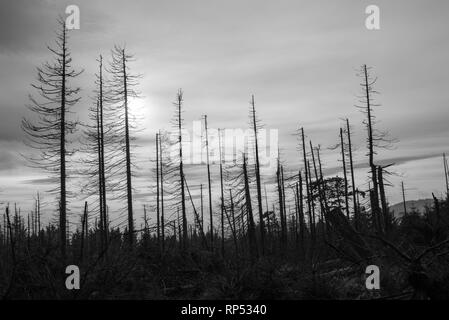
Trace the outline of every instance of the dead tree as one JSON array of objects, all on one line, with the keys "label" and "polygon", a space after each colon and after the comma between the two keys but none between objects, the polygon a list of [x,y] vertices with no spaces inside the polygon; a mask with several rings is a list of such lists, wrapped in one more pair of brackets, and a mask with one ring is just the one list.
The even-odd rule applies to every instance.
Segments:
[{"label": "dead tree", "polygon": [[202,223],[195,206],[186,180],[184,176],[185,184],[185,186],[191,202],[192,207],[194,211],[194,215],[196,223],[199,227],[201,237],[204,248],[207,248],[207,240],[205,235],[203,231],[204,229]]},{"label": "dead tree", "polygon": [[306,191],[308,214],[309,225],[312,238],[313,240],[315,236],[315,229],[313,223],[312,214],[311,195],[309,181],[309,171],[307,163],[308,163],[307,158],[305,140],[304,128],[301,128],[301,135],[302,145],[303,157],[304,171],[305,177]]},{"label": "dead tree", "polygon": [[230,224],[232,232],[236,254],[238,253],[238,244],[237,240],[236,223],[235,211],[233,198],[232,191],[233,190],[229,189],[230,202],[231,218]]},{"label": "dead tree", "polygon": [[405,194],[404,183],[402,180],[401,185],[402,194],[403,202],[404,216],[407,216],[407,212],[406,205]]},{"label": "dead tree", "polygon": [[107,108],[109,101],[109,90],[105,89],[103,71],[103,60],[101,54],[98,60],[99,64],[99,71],[96,75],[95,85],[96,85],[94,102],[89,110],[89,117],[90,123],[84,124],[84,144],[81,150],[87,155],[79,160],[83,168],[81,174],[87,178],[83,186],[82,191],[89,197],[98,195],[98,208],[100,220],[101,244],[104,249],[108,242],[107,205],[107,190],[111,191],[106,181],[110,179],[114,170],[114,158],[117,154],[116,145],[117,141],[117,137],[110,132],[113,126],[115,116]]},{"label": "dead tree", "polygon": [[247,163],[246,156],[247,155],[243,154],[243,171],[244,175],[245,193],[245,204],[247,216],[248,230],[249,245],[251,257],[253,258],[258,256],[257,242],[256,238],[255,229],[255,224],[253,214],[252,204],[249,183],[249,177],[247,167]]},{"label": "dead tree", "polygon": [[314,197],[314,193],[311,174],[310,163],[308,159],[306,162],[306,168],[308,179],[310,202],[311,211],[309,214],[310,221],[309,222],[310,227],[311,231],[312,241],[314,244],[316,240],[316,219],[315,210]]},{"label": "dead tree", "polygon": [[315,178],[315,186],[317,189],[318,193],[318,197],[320,205],[320,216],[323,223],[324,223],[324,209],[325,211],[323,195],[321,191],[321,186],[322,182],[318,172],[315,159],[315,155],[312,143],[313,142],[309,141],[311,153],[312,162],[314,170]]},{"label": "dead tree", "polygon": [[132,179],[133,155],[131,151],[131,145],[135,138],[131,133],[136,130],[136,116],[130,112],[129,100],[132,98],[138,98],[139,94],[136,90],[140,76],[131,73],[129,65],[134,59],[133,55],[128,54],[125,49],[119,46],[114,46],[112,53],[112,59],[108,71],[111,77],[109,84],[109,88],[111,96],[110,99],[113,106],[110,111],[116,113],[116,119],[112,134],[119,138],[118,143],[119,148],[124,151],[125,177],[124,184],[119,187],[120,191],[124,190],[127,203],[128,232],[129,234],[128,241],[131,246],[134,242],[134,237],[133,194]]},{"label": "dead tree", "polygon": [[224,221],[224,214],[225,208],[224,201],[224,197],[223,176],[223,168],[222,149],[221,134],[221,130],[218,130],[219,140],[219,156],[220,166],[219,164],[220,170],[220,182],[221,202],[221,253],[223,257],[225,254],[225,242]]},{"label": "dead tree", "polygon": [[286,225],[285,216],[284,214],[285,210],[284,206],[285,206],[283,190],[283,182],[282,177],[281,166],[279,158],[278,157],[277,173],[276,171],[277,179],[278,198],[279,204],[279,214],[280,218],[281,236],[281,242],[284,246],[286,243]]},{"label": "dead tree", "polygon": [[185,200],[184,172],[183,159],[182,136],[182,129],[183,121],[182,117],[183,97],[183,93],[181,89],[178,90],[176,101],[174,104],[176,108],[176,120],[175,120],[178,132],[178,137],[179,159],[179,170],[180,186],[181,196],[182,230],[182,238],[183,248],[187,249],[188,234],[187,225],[187,220]]},{"label": "dead tree", "polygon": [[201,223],[203,230],[202,228],[201,232],[204,232],[204,213],[203,196],[203,184],[200,184],[200,201],[201,217]]},{"label": "dead tree", "polygon": [[386,198],[385,187],[383,175],[383,170],[382,166],[378,166],[378,171],[379,189],[381,202],[384,221],[385,233],[388,233],[390,224],[390,220],[387,203]]},{"label": "dead tree", "polygon": [[348,221],[350,221],[349,210],[349,205],[348,184],[347,173],[345,155],[345,145],[343,135],[343,130],[344,129],[340,128],[340,139],[341,153],[343,169],[344,184],[345,196],[345,207],[346,215],[348,219]]},{"label": "dead tree", "polygon": [[211,187],[210,168],[209,149],[208,130],[207,119],[207,115],[204,115],[205,133],[206,156],[207,162],[207,167],[208,189],[209,208],[210,230],[210,248],[212,252],[214,249],[213,243],[214,239],[213,228],[213,218],[212,197]]},{"label": "dead tree", "polygon": [[163,149],[161,132],[159,130],[158,138],[159,138],[157,142],[159,145],[159,158],[158,156],[159,162],[159,168],[158,175],[160,179],[160,208],[161,212],[160,221],[161,237],[161,241],[162,251],[166,250],[165,249],[165,223],[164,200],[164,170],[163,153]]},{"label": "dead tree", "polygon": [[85,243],[87,246],[88,240],[88,227],[87,229],[88,221],[87,222],[88,214],[88,205],[87,201],[85,201],[84,210],[81,221],[81,232],[80,257],[80,261],[83,261],[86,254]]},{"label": "dead tree", "polygon": [[255,108],[254,95],[252,95],[251,104],[251,120],[254,137],[255,155],[255,170],[257,189],[257,197],[258,205],[259,221],[261,248],[261,253],[264,254],[265,242],[265,225],[263,217],[262,198],[261,184],[260,171],[259,152],[258,139],[258,127]]},{"label": "dead tree", "polygon": [[160,173],[159,168],[159,139],[159,135],[160,134],[156,133],[156,178],[157,176],[156,183],[156,204],[157,224],[157,237],[158,245],[161,249],[161,238],[160,217],[160,193],[159,195],[160,189],[160,181],[159,177]]},{"label": "dead tree", "polygon": [[348,118],[347,120],[346,118],[346,131],[348,142],[348,147],[349,161],[351,177],[352,192],[352,196],[354,211],[354,226],[357,231],[359,228],[359,219],[358,208],[356,198],[356,192],[355,179],[354,170],[353,157],[352,146],[351,135],[351,131]]},{"label": "dead tree", "polygon": [[445,153],[443,153],[443,161],[444,169],[445,179],[446,193],[446,197],[449,201],[449,189],[448,172],[448,166],[446,158]]},{"label": "dead tree", "polygon": [[300,234],[301,243],[302,247],[304,247],[305,235],[305,225],[304,214],[303,193],[303,184],[301,171],[299,171],[298,174],[298,181],[296,191],[297,193],[299,210]]},{"label": "dead tree", "polygon": [[377,232],[382,232],[382,221],[381,217],[382,213],[379,204],[379,193],[377,173],[377,167],[374,160],[374,157],[376,153],[376,148],[389,148],[393,140],[387,138],[387,133],[379,131],[375,127],[376,121],[373,112],[373,108],[381,105],[374,103],[374,95],[378,93],[374,88],[377,78],[373,79],[369,72],[369,68],[365,65],[363,65],[359,74],[362,80],[360,84],[362,91],[362,95],[359,100],[360,106],[356,106],[367,116],[363,123],[366,125],[367,131],[367,145],[370,171],[371,175],[372,191],[369,195],[374,198],[370,199],[372,219],[373,224]]},{"label": "dead tree", "polygon": [[79,100],[78,94],[81,89],[70,87],[69,83],[81,73],[74,70],[71,66],[72,60],[68,44],[68,31],[63,20],[59,20],[60,29],[57,35],[55,47],[47,47],[54,56],[54,63],[46,62],[42,67],[38,67],[37,84],[31,84],[41,98],[41,100],[36,99],[30,95],[31,104],[27,106],[37,117],[37,121],[22,119],[22,127],[27,137],[26,144],[39,151],[39,155],[29,157],[31,166],[43,169],[57,175],[59,179],[59,215],[60,251],[64,262],[66,255],[66,247],[67,237],[66,233],[67,217],[67,193],[66,182],[68,174],[66,163],[67,159],[73,152],[66,146],[69,141],[67,135],[75,131],[76,123],[67,117],[70,110]]}]

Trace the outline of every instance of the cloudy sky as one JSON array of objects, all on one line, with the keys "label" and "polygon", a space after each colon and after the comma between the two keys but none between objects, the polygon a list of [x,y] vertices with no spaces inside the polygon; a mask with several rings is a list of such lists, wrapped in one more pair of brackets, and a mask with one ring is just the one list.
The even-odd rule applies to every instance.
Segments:
[{"label": "cloudy sky", "polygon": [[[208,114],[209,126],[216,128],[247,128],[248,104],[251,94],[255,95],[258,115],[267,129],[278,129],[279,147],[286,166],[294,171],[300,166],[295,130],[304,126],[308,138],[322,146],[324,166],[328,174],[341,174],[336,153],[326,149],[338,141],[338,131],[343,118],[349,118],[353,127],[357,167],[357,184],[365,188],[367,173],[364,140],[363,116],[355,107],[360,84],[355,71],[363,64],[371,65],[378,80],[376,89],[381,93],[376,99],[382,106],[375,109],[380,129],[387,129],[392,137],[398,139],[394,150],[378,152],[378,163],[395,163],[396,176],[389,178],[393,185],[387,189],[389,201],[393,203],[400,201],[400,180],[405,182],[408,199],[431,198],[431,191],[440,196],[445,187],[441,154],[448,151],[449,92],[449,35],[448,31],[449,1],[379,1],[346,0],[338,1],[255,1],[216,0],[110,1],[0,0],[0,202],[18,202],[25,211],[30,210],[34,193],[52,188],[46,182],[47,174],[27,167],[20,154],[31,152],[24,145],[20,124],[22,117],[29,116],[26,106],[36,74],[35,67],[51,58],[45,45],[53,43],[58,15],[63,15],[67,5],[79,5],[81,15],[81,28],[71,32],[70,44],[75,66],[86,70],[78,79],[84,99],[74,108],[81,119],[86,116],[92,94],[96,60],[99,54],[109,57],[110,48],[115,44],[125,45],[137,57],[131,68],[143,76],[139,88],[144,97],[133,103],[142,116],[138,160],[141,166],[136,182],[140,194],[136,197],[137,207],[152,202],[149,185],[153,184],[149,161],[154,153],[154,134],[159,129],[169,129],[173,110],[172,102],[179,87],[185,92],[185,121],[187,130],[204,114]],[[365,26],[365,7],[375,3],[380,9],[380,30],[367,30]],[[187,173],[192,185],[204,182],[204,167],[196,167]],[[264,178],[268,183],[271,173],[266,169]],[[212,174],[217,177],[218,169],[214,165]]]}]

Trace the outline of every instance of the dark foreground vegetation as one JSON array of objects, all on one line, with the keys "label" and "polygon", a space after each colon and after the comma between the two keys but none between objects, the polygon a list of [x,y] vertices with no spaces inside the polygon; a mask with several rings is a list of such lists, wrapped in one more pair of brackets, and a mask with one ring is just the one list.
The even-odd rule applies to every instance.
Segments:
[{"label": "dark foreground vegetation", "polygon": [[[354,229],[338,209],[329,214],[328,225],[317,223],[316,241],[312,239],[307,231],[302,240],[298,233],[290,232],[284,240],[275,225],[270,226],[265,253],[252,249],[248,233],[239,228],[236,243],[231,239],[225,240],[225,255],[205,249],[198,234],[193,233],[189,240],[189,249],[184,250],[178,236],[167,236],[165,251],[161,250],[160,242],[145,229],[141,238],[130,248],[126,235],[117,230],[111,230],[109,243],[105,250],[101,250],[99,228],[91,228],[86,235],[78,230],[72,237],[68,246],[66,262],[62,262],[58,247],[58,229],[52,226],[47,227],[31,235],[17,216],[12,214],[11,237],[3,237],[0,247],[0,286],[3,299],[257,299],[449,299],[449,274],[447,266],[449,262],[449,242],[448,238],[449,216],[447,202],[435,203],[435,207],[428,210],[423,217],[411,211],[400,224],[390,220],[387,232],[382,234],[370,232],[367,218],[359,233]],[[77,264],[81,271],[81,290],[66,290],[64,269],[67,264]],[[372,264],[380,267],[380,290],[367,290],[365,286],[365,267]],[[361,216],[368,218],[365,212]]]}]

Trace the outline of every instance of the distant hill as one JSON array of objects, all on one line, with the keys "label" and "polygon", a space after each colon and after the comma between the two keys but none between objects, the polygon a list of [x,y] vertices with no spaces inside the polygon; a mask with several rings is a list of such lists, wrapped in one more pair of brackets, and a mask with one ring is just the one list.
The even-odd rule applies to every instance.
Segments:
[{"label": "distant hill", "polygon": [[[418,200],[410,200],[405,202],[406,206],[407,213],[409,213],[413,211],[414,210],[424,214],[426,206],[427,207],[432,208],[433,204],[433,199],[420,199]],[[395,218],[400,218],[404,215],[404,210],[403,203],[401,202],[390,206],[390,212],[393,212]]]}]

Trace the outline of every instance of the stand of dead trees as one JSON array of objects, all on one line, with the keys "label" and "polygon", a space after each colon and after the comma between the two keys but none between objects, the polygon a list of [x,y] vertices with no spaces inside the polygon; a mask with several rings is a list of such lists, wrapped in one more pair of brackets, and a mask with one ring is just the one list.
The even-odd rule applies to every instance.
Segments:
[{"label": "stand of dead trees", "polygon": [[[151,160],[152,172],[146,174],[152,191],[142,208],[135,207],[133,177],[137,170],[133,159],[135,123],[129,100],[138,98],[137,86],[139,77],[131,73],[132,56],[122,47],[114,47],[108,68],[103,66],[103,57],[99,56],[93,97],[88,122],[83,124],[83,140],[79,159],[73,159],[73,152],[68,147],[68,134],[74,131],[76,122],[68,120],[69,107],[77,104],[79,89],[70,88],[68,83],[80,73],[72,70],[66,30],[62,22],[56,49],[50,49],[56,61],[38,69],[38,84],[33,85],[43,100],[32,99],[30,109],[38,120],[24,120],[22,125],[29,138],[29,144],[40,151],[40,157],[30,159],[31,164],[48,170],[58,177],[57,224],[51,218],[55,206],[50,203],[43,205],[41,192],[37,194],[33,208],[27,212],[17,205],[9,204],[4,208],[0,222],[0,294],[4,299],[25,298],[206,298],[291,299],[448,298],[449,226],[448,172],[445,154],[442,171],[446,185],[446,198],[440,199],[433,195],[433,205],[423,214],[404,208],[404,215],[400,220],[391,212],[388,201],[390,165],[381,166],[375,157],[379,148],[388,148],[393,141],[376,128],[375,79],[365,64],[360,71],[362,94],[357,105],[366,117],[362,129],[366,134],[366,155],[361,155],[353,144],[353,130],[347,118],[337,131],[337,144],[327,149],[312,141],[302,126],[298,131],[298,166],[289,165],[279,151],[274,168],[264,167],[260,160],[263,150],[254,94],[249,100],[249,145],[231,163],[224,158],[223,129],[213,140],[206,115],[204,120],[202,153],[206,154],[206,161],[198,166],[205,172],[199,179],[193,179],[185,162],[183,131],[184,93],[179,89],[174,103],[173,134],[157,127]],[[84,197],[81,212],[72,212],[80,218],[68,218],[67,162],[76,163],[83,180],[80,192]],[[370,263],[382,268],[382,291],[368,292],[359,278]],[[81,272],[81,289],[73,293],[62,286],[65,275],[60,269],[61,263],[79,265]],[[369,165],[367,184],[356,185],[356,162]],[[335,164],[323,162],[323,152],[337,152],[339,160]],[[218,142],[218,167],[213,160],[212,141]],[[327,166],[339,167],[337,175],[325,174]],[[120,211],[111,207],[113,201],[123,204]]]}]

